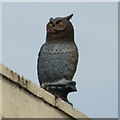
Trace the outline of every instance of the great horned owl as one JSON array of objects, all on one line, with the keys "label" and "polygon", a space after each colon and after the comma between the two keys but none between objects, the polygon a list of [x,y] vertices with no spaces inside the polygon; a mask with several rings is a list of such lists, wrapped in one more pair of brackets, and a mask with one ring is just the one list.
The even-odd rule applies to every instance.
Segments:
[{"label": "great horned owl", "polygon": [[[61,87],[59,86],[68,86],[68,84],[72,84],[71,82],[76,70],[78,59],[78,50],[74,40],[74,30],[71,22],[70,21],[70,20],[73,15],[73,14],[70,15],[66,17],[58,17],[54,19],[52,18],[51,17],[48,23],[46,28],[47,32],[46,41],[42,46],[38,55],[38,62],[37,64],[38,76],[40,84],[41,87],[46,88],[46,86],[52,86],[54,90],[53,94],[58,93],[54,91],[56,91],[58,90],[60,94],[60,92],[57,87],[56,89],[55,86]],[[67,90],[69,89],[69,87],[65,89],[62,92],[68,91],[67,95],[70,92],[72,92],[72,90]],[[63,95],[57,95],[60,97],[64,99],[65,99]],[[50,91],[51,93],[51,90],[47,90]],[[66,98],[66,95],[65,96]]]}]

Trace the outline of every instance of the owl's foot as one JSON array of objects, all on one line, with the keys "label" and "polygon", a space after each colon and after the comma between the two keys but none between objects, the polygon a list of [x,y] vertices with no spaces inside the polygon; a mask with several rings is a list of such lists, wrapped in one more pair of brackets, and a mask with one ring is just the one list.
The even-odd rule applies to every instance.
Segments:
[{"label": "owl's foot", "polygon": [[76,82],[74,81],[69,81],[64,79],[64,80],[59,81],[57,82],[44,84],[44,86],[40,86],[43,88],[54,95],[59,97],[63,100],[71,105],[73,104],[69,102],[67,98],[68,93],[77,91],[75,84],[76,86]]}]

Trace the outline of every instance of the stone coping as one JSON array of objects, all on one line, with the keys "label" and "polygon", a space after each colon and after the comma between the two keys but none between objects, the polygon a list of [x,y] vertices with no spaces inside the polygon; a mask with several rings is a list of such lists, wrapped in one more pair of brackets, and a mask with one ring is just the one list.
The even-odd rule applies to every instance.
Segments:
[{"label": "stone coping", "polygon": [[48,92],[41,88],[40,87],[29,80],[18,74],[9,68],[4,65],[0,63],[0,74],[4,77],[8,78],[9,80],[13,82],[19,86],[20,86],[24,89],[28,91],[32,94],[43,100],[45,102],[58,109],[62,111],[66,114],[72,117],[73,118],[88,118],[85,120],[89,119],[87,120],[91,120],[88,117],[76,109],[72,107],[72,106],[60,99],[61,98],[56,97]]}]

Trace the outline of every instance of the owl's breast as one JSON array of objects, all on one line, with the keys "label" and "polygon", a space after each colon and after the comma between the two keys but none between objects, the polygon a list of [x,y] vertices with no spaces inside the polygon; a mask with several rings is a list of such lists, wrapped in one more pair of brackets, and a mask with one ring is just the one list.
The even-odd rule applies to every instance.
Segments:
[{"label": "owl's breast", "polygon": [[72,79],[76,70],[76,67],[78,59],[78,52],[76,47],[75,44],[44,44],[41,49],[39,54],[38,63],[38,73],[39,79],[41,83],[48,82],[56,81],[64,78],[69,80],[73,80]]}]

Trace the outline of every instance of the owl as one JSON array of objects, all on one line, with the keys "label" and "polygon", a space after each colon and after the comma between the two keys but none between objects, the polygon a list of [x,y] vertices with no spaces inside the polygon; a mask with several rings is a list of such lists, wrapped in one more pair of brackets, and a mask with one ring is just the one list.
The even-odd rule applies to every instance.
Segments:
[{"label": "owl", "polygon": [[74,75],[76,71],[78,60],[78,50],[74,40],[74,29],[72,24],[70,21],[71,17],[72,19],[73,14],[70,15],[66,17],[64,17],[50,18],[48,23],[46,27],[47,34],[46,37],[46,41],[42,46],[38,55],[37,68],[38,73],[38,77],[40,84],[40,86],[55,95],[55,93],[59,97],[66,101],[68,101],[67,98],[67,94],[70,92],[76,91],[75,84],[77,83],[74,81],[72,81]]}]

